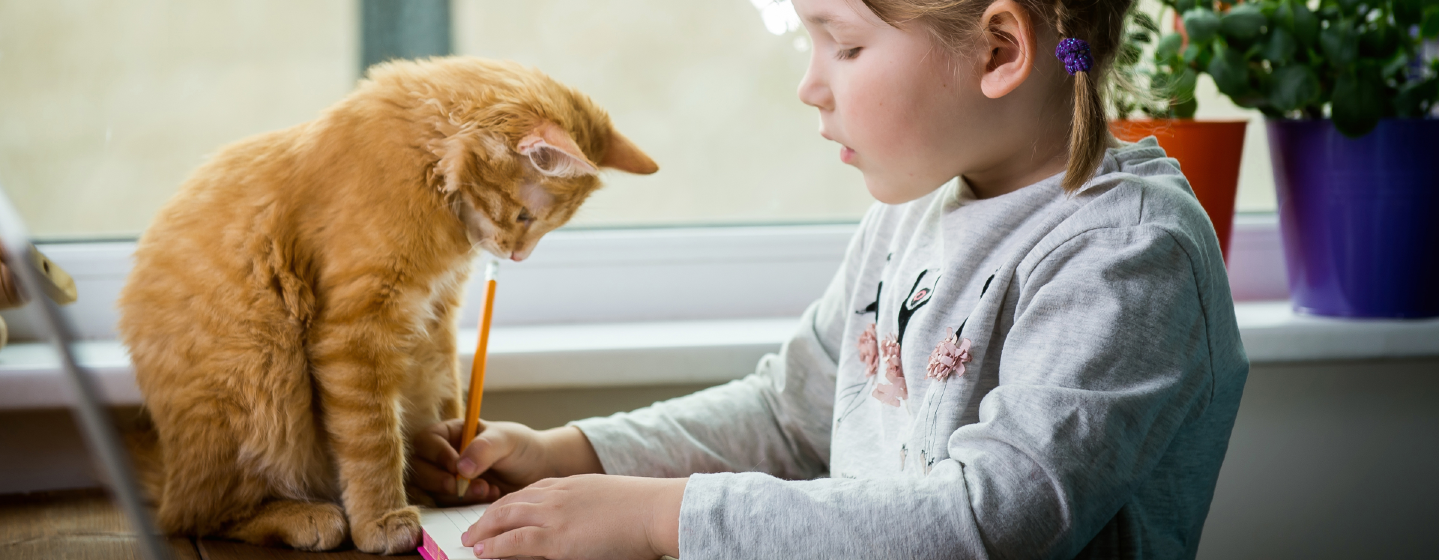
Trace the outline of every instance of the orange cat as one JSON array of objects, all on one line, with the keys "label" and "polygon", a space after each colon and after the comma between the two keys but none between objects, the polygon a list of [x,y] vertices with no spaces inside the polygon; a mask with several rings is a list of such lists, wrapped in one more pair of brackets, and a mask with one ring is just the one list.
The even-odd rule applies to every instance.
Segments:
[{"label": "orange cat", "polygon": [[154,429],[146,483],[158,503],[158,522],[167,533],[207,535],[314,550],[331,549],[350,536],[362,552],[399,553],[415,549],[420,519],[405,494],[406,436],[437,421],[458,417],[460,394],[455,342],[455,316],[477,247],[518,261],[528,256],[541,236],[566,222],[599,184],[599,167],[646,174],[658,170],[653,161],[613,128],[607,115],[582,94],[514,63],[458,57],[381,64],[347,97],[309,123],[253,137],[224,148],[191,176],[138,242],[133,271],[121,295],[120,335],[128,346]]}]

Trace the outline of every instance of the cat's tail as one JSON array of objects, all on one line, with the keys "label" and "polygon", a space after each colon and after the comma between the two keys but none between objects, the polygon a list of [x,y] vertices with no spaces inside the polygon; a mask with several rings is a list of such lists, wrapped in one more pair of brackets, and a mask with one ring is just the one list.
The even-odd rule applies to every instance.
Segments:
[{"label": "cat's tail", "polygon": [[123,435],[123,442],[129,451],[138,482],[148,504],[156,504],[162,493],[165,475],[158,432],[147,409],[142,407],[133,415],[126,415],[117,422]]}]

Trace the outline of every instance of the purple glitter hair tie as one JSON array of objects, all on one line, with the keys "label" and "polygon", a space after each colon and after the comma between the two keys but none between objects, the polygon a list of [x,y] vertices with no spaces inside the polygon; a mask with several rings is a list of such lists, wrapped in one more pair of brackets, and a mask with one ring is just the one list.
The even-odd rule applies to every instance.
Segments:
[{"label": "purple glitter hair tie", "polygon": [[1081,39],[1067,38],[1060,41],[1055,51],[1056,57],[1063,61],[1065,69],[1070,76],[1082,71],[1087,72],[1091,69],[1093,62],[1089,44]]}]

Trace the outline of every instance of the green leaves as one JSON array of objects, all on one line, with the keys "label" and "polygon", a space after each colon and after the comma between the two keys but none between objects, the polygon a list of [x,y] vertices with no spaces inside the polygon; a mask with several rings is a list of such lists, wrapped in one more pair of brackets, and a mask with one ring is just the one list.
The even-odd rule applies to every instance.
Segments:
[{"label": "green leaves", "polygon": [[1157,94],[1173,100],[1182,100],[1193,99],[1199,74],[1190,68],[1185,67],[1175,74],[1157,74],[1152,77],[1151,85]]},{"label": "green leaves", "polygon": [[1268,101],[1273,109],[1284,114],[1301,108],[1307,105],[1320,94],[1320,83],[1317,75],[1309,66],[1299,65],[1289,65],[1280,67],[1273,72]]},{"label": "green leaves", "polygon": [[1215,49],[1215,54],[1208,64],[1206,70],[1213,78],[1220,92],[1232,98],[1242,97],[1249,92],[1247,64],[1241,54],[1236,50],[1216,44]]},{"label": "green leaves", "polygon": [[1426,0],[1392,0],[1391,5],[1395,24],[1402,29],[1406,29],[1412,26],[1420,23]]},{"label": "green leaves", "polygon": [[1320,24],[1316,15],[1307,7],[1305,3],[1302,1],[1285,2],[1292,7],[1292,23],[1289,30],[1293,33],[1300,44],[1306,47],[1313,46],[1318,36],[1320,29]]},{"label": "green leaves", "polygon": [[1339,74],[1333,89],[1331,118],[1337,130],[1349,137],[1360,137],[1374,128],[1383,114],[1384,104],[1379,87],[1381,82],[1363,74],[1368,74],[1351,69]]},{"label": "green leaves", "polygon": [[1160,0],[1180,14],[1187,45],[1179,33],[1163,34],[1145,27],[1159,17],[1134,22],[1139,34],[1125,38],[1138,47],[1153,41],[1153,59],[1147,62],[1127,48],[1118,54],[1132,64],[1127,75],[1148,77],[1154,95],[1168,99],[1167,111],[1143,108],[1154,116],[1191,116],[1194,111],[1193,91],[1199,72],[1209,72],[1220,91],[1240,106],[1256,108],[1273,118],[1322,118],[1327,114],[1343,134],[1354,136],[1369,132],[1383,117],[1421,118],[1439,105],[1439,61],[1415,62],[1424,51],[1422,40],[1439,38],[1439,0]]},{"label": "green leaves", "polygon": [[1357,10],[1364,0],[1334,0],[1336,4],[1344,14],[1354,14]]},{"label": "green leaves", "polygon": [[1378,57],[1387,56],[1393,53],[1397,45],[1398,39],[1398,31],[1382,19],[1374,23],[1360,34],[1360,55],[1367,57]]},{"label": "green leaves", "polygon": [[1154,19],[1144,12],[1136,11],[1132,13],[1132,20],[1134,25],[1139,28],[1140,32],[1133,35],[1138,36],[1143,36],[1147,40],[1150,35],[1157,35],[1161,33],[1161,29]]},{"label": "green leaves", "polygon": [[1427,79],[1409,82],[1400,87],[1394,99],[1394,107],[1396,115],[1403,118],[1422,118],[1427,111],[1426,102],[1432,103],[1434,99],[1439,98],[1439,77],[1431,77]]},{"label": "green leaves", "polygon": [[1271,30],[1269,37],[1261,53],[1262,57],[1277,66],[1288,63],[1296,53],[1297,45],[1294,35],[1280,26]]},{"label": "green leaves", "polygon": [[1420,26],[1420,34],[1423,38],[1430,39],[1439,38],[1439,5],[1431,5],[1424,9],[1422,19]]},{"label": "green leaves", "polygon": [[1220,29],[1226,39],[1233,43],[1248,44],[1254,41],[1268,22],[1258,3],[1252,1],[1237,5],[1220,19]]},{"label": "green leaves", "polygon": [[1186,119],[1190,119],[1194,118],[1197,111],[1197,100],[1193,98],[1174,103],[1171,108],[1171,113],[1173,118]]},{"label": "green leaves", "polygon": [[1338,20],[1320,31],[1319,42],[1323,53],[1332,67],[1341,69],[1353,65],[1358,59],[1358,47],[1357,34],[1349,20]]},{"label": "green leaves", "polygon": [[1205,8],[1194,8],[1184,13],[1182,22],[1191,42],[1197,44],[1205,44],[1210,42],[1218,33],[1220,25],[1220,18],[1212,11]]},{"label": "green leaves", "polygon": [[1189,68],[1184,68],[1174,81],[1173,87],[1171,93],[1171,98],[1179,100],[1193,101],[1195,97],[1195,92],[1197,85],[1198,77],[1198,73]]},{"label": "green leaves", "polygon": [[1182,37],[1178,32],[1173,32],[1162,37],[1156,47],[1155,55],[1157,59],[1164,60],[1169,59],[1178,55],[1182,42]]}]

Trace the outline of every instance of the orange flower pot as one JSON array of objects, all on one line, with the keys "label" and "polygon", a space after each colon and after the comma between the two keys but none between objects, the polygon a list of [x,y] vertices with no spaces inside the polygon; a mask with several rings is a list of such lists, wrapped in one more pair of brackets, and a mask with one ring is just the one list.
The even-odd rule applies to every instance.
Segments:
[{"label": "orange flower pot", "polygon": [[1247,121],[1239,120],[1156,119],[1152,120],[1123,120],[1110,122],[1111,133],[1117,138],[1128,143],[1153,135],[1169,157],[1177,159],[1182,171],[1213,224],[1226,262],[1232,226],[1243,145]]}]

